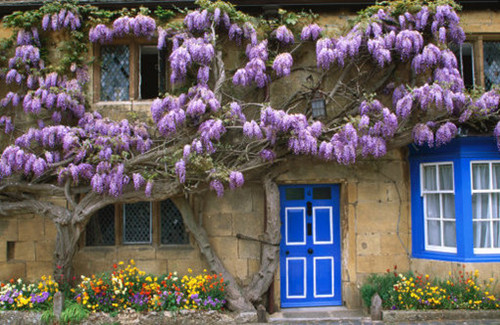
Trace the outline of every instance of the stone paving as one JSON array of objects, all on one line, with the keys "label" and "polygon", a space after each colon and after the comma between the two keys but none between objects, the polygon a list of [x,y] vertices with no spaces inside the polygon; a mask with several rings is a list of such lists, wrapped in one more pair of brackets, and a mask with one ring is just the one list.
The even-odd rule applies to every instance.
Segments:
[{"label": "stone paving", "polygon": [[429,321],[407,322],[395,322],[373,321],[367,317],[362,319],[340,320],[332,320],[310,321],[302,322],[304,321],[283,321],[273,322],[270,324],[289,325],[305,325],[303,324],[312,325],[376,325],[380,324],[405,325],[500,325],[500,320],[439,320]]}]

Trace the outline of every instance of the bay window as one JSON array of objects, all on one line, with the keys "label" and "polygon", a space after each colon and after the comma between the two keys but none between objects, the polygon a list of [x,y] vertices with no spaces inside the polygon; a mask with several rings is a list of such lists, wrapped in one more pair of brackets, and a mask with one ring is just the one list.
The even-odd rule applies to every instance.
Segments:
[{"label": "bay window", "polygon": [[422,258],[462,262],[473,261],[481,262],[500,261],[500,155],[494,137],[463,137],[454,139],[450,144],[436,148],[410,146],[410,166],[412,209],[412,255],[417,258]]}]

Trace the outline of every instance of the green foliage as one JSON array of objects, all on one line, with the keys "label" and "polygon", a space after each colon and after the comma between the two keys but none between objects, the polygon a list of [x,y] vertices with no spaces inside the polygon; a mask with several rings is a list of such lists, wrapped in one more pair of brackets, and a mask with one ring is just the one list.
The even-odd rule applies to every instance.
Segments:
[{"label": "green foliage", "polygon": [[384,274],[372,274],[366,279],[364,284],[360,287],[361,296],[364,303],[367,307],[371,307],[371,300],[374,294],[378,293],[382,300],[385,308],[386,307],[385,303],[391,300],[392,292],[394,286],[399,279],[396,272],[397,268],[394,268],[394,273],[389,270]]},{"label": "green foliage", "polygon": [[90,312],[82,306],[82,305],[75,302],[70,301],[66,301],[67,306],[66,304],[65,308],[62,312],[60,317],[61,323],[66,324],[78,324],[89,316]]},{"label": "green foliage", "polygon": [[55,319],[55,314],[54,316],[53,310],[52,308],[48,308],[42,313],[41,320],[43,324],[52,324]]},{"label": "green foliage", "polygon": [[165,9],[160,6],[159,5],[155,11],[154,9],[154,16],[156,16],[159,21],[163,23],[167,22],[173,18],[175,17],[176,13],[173,11],[169,9]]}]

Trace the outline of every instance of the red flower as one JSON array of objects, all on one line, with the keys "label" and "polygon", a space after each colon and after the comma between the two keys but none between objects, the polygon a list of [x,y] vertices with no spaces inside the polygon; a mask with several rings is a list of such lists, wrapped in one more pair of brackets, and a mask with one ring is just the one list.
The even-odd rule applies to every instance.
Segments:
[{"label": "red flower", "polygon": [[117,268],[117,264],[115,264],[117,263],[113,264],[113,268],[117,269],[115,268]]}]

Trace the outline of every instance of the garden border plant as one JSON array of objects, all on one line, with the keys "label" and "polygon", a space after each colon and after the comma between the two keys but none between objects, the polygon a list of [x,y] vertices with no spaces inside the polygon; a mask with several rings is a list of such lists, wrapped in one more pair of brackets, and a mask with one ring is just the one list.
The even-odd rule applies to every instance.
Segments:
[{"label": "garden border plant", "polygon": [[[181,277],[174,273],[157,276],[147,274],[136,267],[133,259],[126,267],[122,261],[113,265],[110,271],[96,275],[82,276],[80,282],[73,288],[65,287],[65,307],[59,319],[64,323],[78,322],[88,317],[90,312],[104,312],[115,315],[121,311],[129,309],[139,312],[156,311],[166,311],[177,312],[182,309],[223,311],[226,307],[225,292],[226,283],[220,274],[210,274],[205,270],[203,274],[195,275],[188,268],[188,274]],[[48,323],[54,319],[52,302],[55,293],[59,291],[59,284],[50,277],[42,276],[40,281],[28,284],[24,283],[21,279],[12,279],[6,283],[0,282],[0,310],[24,310],[43,311],[42,320]]]},{"label": "garden border plant", "polygon": [[372,296],[377,292],[382,299],[382,305],[384,309],[393,310],[442,310],[457,309],[480,310],[500,309],[500,300],[495,293],[497,280],[490,278],[481,282],[479,276],[479,271],[465,271],[466,266],[462,264],[453,272],[449,272],[448,277],[443,279],[433,276],[410,272],[398,273],[396,266],[392,272],[389,268],[385,274],[371,274],[360,288],[363,301],[366,306],[370,308]]}]

